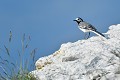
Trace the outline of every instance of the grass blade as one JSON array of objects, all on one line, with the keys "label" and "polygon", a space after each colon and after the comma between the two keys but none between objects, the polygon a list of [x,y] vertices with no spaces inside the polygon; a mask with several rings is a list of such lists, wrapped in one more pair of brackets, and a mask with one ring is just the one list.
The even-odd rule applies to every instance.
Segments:
[{"label": "grass blade", "polygon": [[28,44],[26,44],[25,48],[28,48]]},{"label": "grass blade", "polygon": [[33,61],[34,63],[35,59],[35,55],[37,48],[36,48],[32,50],[31,54],[30,54]]},{"label": "grass blade", "polygon": [[20,51],[18,49],[18,56],[21,57]]},{"label": "grass blade", "polygon": [[16,65],[15,64],[11,62],[11,65],[15,66],[13,67],[16,68]]},{"label": "grass blade", "polygon": [[0,80],[7,80],[7,79],[0,74]]},{"label": "grass blade", "polygon": [[23,35],[22,41],[24,42],[25,40],[25,32]]},{"label": "grass blade", "polygon": [[9,61],[8,60],[4,60],[5,63],[6,61],[9,65]]},{"label": "grass blade", "polygon": [[3,64],[4,66],[4,62],[0,62],[0,64]]},{"label": "grass blade", "polygon": [[9,79],[9,76],[7,72],[4,67],[0,66],[0,67],[3,71],[3,72]]},{"label": "grass blade", "polygon": [[12,36],[12,32],[10,30],[9,37],[9,42],[11,42]]},{"label": "grass blade", "polygon": [[0,59],[3,60],[1,56],[0,55]]},{"label": "grass blade", "polygon": [[30,36],[28,37],[29,41],[31,41],[31,37]]},{"label": "grass blade", "polygon": [[9,57],[10,55],[10,53],[8,48],[4,45],[6,51],[8,55]]},{"label": "grass blade", "polygon": [[24,65],[25,65],[25,70],[27,70],[29,65],[29,60],[27,58]]}]

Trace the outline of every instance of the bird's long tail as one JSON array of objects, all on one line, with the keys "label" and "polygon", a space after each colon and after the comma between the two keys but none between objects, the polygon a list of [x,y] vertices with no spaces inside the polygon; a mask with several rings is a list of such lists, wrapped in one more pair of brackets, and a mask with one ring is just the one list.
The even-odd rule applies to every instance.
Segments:
[{"label": "bird's long tail", "polygon": [[96,30],[97,31],[93,31],[94,33],[105,38],[105,35],[104,35]]}]

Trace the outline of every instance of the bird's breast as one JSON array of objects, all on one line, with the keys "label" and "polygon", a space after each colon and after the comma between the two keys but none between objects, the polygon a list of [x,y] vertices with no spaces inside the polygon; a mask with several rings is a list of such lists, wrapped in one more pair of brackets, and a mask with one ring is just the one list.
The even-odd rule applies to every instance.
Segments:
[{"label": "bird's breast", "polygon": [[91,31],[80,27],[79,25],[78,27],[79,29],[84,32],[89,32]]}]

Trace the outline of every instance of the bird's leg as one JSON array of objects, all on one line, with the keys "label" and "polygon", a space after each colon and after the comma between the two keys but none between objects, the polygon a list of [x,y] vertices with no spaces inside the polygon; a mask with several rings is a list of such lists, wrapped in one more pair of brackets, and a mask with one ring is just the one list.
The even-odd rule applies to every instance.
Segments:
[{"label": "bird's leg", "polygon": [[87,33],[84,34],[84,39],[88,39],[90,36],[90,31],[87,38],[86,37]]},{"label": "bird's leg", "polygon": [[87,38],[87,40],[90,36],[90,31]]},{"label": "bird's leg", "polygon": [[87,39],[86,36],[88,34],[84,33],[84,39]]}]

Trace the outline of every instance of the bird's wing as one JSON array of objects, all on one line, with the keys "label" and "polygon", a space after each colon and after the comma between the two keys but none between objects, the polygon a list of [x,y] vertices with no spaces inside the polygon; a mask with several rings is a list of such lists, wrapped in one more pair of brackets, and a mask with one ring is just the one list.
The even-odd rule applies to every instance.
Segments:
[{"label": "bird's wing", "polygon": [[80,25],[82,29],[90,30],[95,31],[96,31],[96,28],[92,25],[86,22],[81,22]]}]

